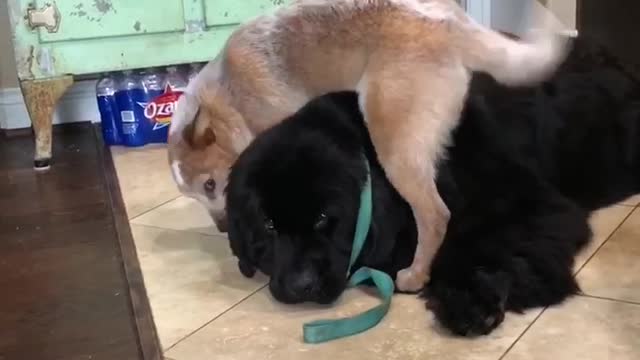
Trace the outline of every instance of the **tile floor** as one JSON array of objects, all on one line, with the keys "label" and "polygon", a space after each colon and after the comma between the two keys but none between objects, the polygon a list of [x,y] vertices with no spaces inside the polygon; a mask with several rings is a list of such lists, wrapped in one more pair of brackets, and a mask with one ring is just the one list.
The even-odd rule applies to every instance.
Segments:
[{"label": "tile floor", "polygon": [[179,196],[170,176],[164,147],[158,146],[141,149],[113,148],[113,153],[158,332],[167,360],[234,359],[283,359],[288,355],[295,355],[295,359],[445,359],[510,360],[541,359],[622,360],[640,359],[640,206],[640,196],[596,213],[592,220],[595,236],[592,246],[580,255],[575,271],[585,293],[555,308],[533,310],[521,315],[510,314],[503,325],[490,336],[472,340],[451,337],[439,329],[421,301],[411,296],[396,296],[388,317],[377,327],[362,335],[321,345],[303,345],[300,339],[302,322],[329,316],[344,316],[370,307],[377,300],[357,290],[349,291],[336,306],[329,308],[306,306],[284,306],[273,301],[264,287],[266,278],[246,279],[239,274],[225,238],[215,228],[203,209],[192,200]]}]

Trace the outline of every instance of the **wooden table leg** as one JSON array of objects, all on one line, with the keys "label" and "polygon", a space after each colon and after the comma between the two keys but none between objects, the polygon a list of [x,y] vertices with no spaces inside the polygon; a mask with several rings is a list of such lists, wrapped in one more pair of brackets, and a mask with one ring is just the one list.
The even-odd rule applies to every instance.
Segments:
[{"label": "wooden table leg", "polygon": [[22,80],[20,84],[26,105],[31,121],[35,136],[35,147],[34,166],[36,170],[45,170],[49,169],[52,156],[52,127],[53,115],[58,101],[69,87],[73,84],[73,77],[69,75],[59,77],[34,80]]}]

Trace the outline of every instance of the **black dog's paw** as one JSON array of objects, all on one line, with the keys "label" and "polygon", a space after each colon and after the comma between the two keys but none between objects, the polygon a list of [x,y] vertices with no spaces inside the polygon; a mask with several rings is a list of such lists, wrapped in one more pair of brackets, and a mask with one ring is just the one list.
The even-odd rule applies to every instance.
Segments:
[{"label": "black dog's paw", "polygon": [[435,315],[440,324],[457,335],[470,337],[488,335],[503,322],[505,315],[505,308],[509,287],[509,279],[505,273],[489,273],[483,270],[478,270],[468,277],[455,276],[458,279],[451,279],[442,278],[430,283],[424,294],[428,301],[427,306]]},{"label": "black dog's paw", "polygon": [[238,263],[238,267],[240,271],[244,276],[248,278],[252,278],[255,274],[256,272],[256,268],[252,265],[243,260],[239,260]]}]

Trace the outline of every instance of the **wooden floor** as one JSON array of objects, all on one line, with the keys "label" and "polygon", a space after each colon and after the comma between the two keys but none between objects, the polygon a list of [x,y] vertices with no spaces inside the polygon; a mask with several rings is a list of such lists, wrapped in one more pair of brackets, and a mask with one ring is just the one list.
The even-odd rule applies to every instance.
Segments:
[{"label": "wooden floor", "polygon": [[159,348],[128,225],[109,152],[105,150],[95,129],[89,123],[56,129],[54,136],[54,162],[50,171],[37,174],[32,168],[33,144],[31,136],[0,137],[0,290],[0,360],[91,359],[161,359]]}]

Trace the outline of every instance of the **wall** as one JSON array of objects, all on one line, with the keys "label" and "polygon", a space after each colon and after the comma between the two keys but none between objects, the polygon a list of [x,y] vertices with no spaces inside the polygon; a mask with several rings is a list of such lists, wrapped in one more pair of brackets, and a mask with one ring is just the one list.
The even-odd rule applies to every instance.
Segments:
[{"label": "wall", "polygon": [[15,68],[15,60],[13,52],[13,46],[11,42],[10,27],[6,0],[0,0],[0,88],[12,88],[18,86],[17,75]]},{"label": "wall", "polygon": [[[528,1],[539,1],[537,0],[491,0],[491,24],[493,28],[504,31],[507,31],[519,34],[525,29],[521,22],[524,18]],[[541,3],[545,4],[553,13],[566,29],[575,29],[576,19],[576,4],[577,0],[542,0]]]},{"label": "wall", "polygon": [[[572,29],[576,29],[576,20],[577,4],[577,0],[547,0],[547,5],[551,10],[558,18],[564,25]],[[598,0],[601,1],[606,1],[604,0]]]},{"label": "wall", "polygon": [[523,29],[521,22],[525,15],[526,5],[529,0],[491,0],[491,24],[492,28],[513,33],[520,35]]}]

